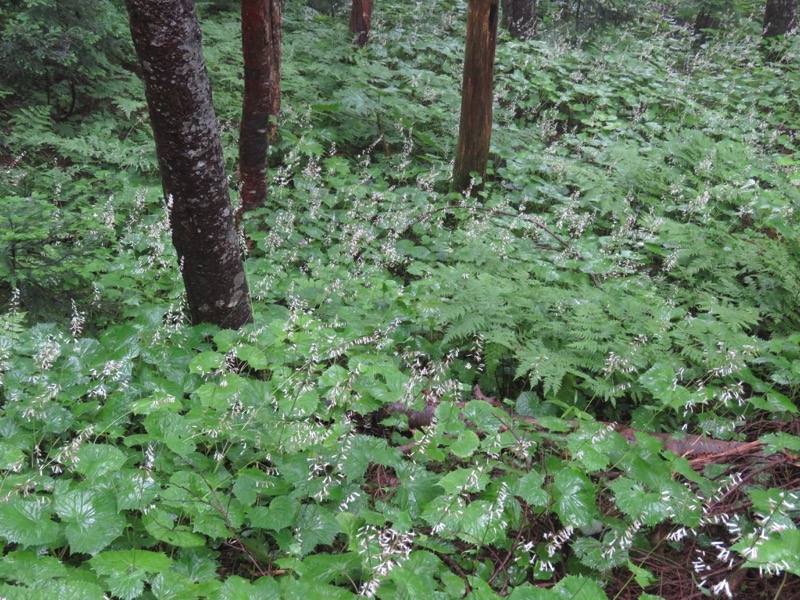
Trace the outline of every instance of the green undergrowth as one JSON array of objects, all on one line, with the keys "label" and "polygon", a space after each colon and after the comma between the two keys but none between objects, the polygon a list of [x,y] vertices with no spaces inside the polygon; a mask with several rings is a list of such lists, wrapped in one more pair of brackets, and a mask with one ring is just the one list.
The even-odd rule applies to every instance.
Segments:
[{"label": "green undergrowth", "polygon": [[[0,278],[5,309],[0,317],[0,596],[7,598],[349,598],[359,595],[382,598],[686,598],[692,594],[791,597],[800,576],[798,518],[800,351],[800,274],[797,41],[786,40],[785,62],[766,62],[749,21],[695,49],[690,34],[654,12],[632,27],[586,33],[578,40],[499,41],[491,168],[473,198],[448,192],[450,161],[457,132],[464,5],[442,2],[377,5],[371,43],[361,51],[350,48],[346,17],[288,3],[284,24],[284,101],[279,140],[272,150],[269,206],[246,216],[248,272],[256,323],[236,332],[186,324],[181,286],[163,210],[142,95],[133,76],[114,72],[89,95],[109,101],[64,119],[41,97],[11,105],[0,186]],[[221,10],[204,20],[206,51],[229,164],[234,167],[241,86],[236,15]],[[672,442],[703,443],[699,452]]]}]

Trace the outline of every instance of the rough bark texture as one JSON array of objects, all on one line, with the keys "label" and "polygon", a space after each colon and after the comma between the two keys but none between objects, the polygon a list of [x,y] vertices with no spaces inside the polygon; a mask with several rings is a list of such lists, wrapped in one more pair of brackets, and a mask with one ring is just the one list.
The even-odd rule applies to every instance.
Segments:
[{"label": "rough bark texture", "polygon": [[357,36],[355,42],[360,47],[365,46],[368,40],[371,24],[371,19],[373,4],[373,0],[352,0],[350,20],[349,23],[350,31]]},{"label": "rough bark texture", "polygon": [[176,248],[186,289],[192,323],[211,323],[235,329],[252,320],[248,289],[230,203],[217,120],[212,105],[211,90],[201,50],[201,35],[192,0],[126,0],[132,37],[140,64],[162,178],[162,184],[170,216],[173,242]]},{"label": "rough bark texture", "polygon": [[787,34],[796,27],[797,0],[767,0],[763,25],[763,38],[774,37]]},{"label": "rough bark texture", "polygon": [[471,179],[470,172],[476,172],[483,177],[488,159],[491,135],[493,108],[493,69],[494,65],[498,19],[498,0],[469,0],[467,22],[466,47],[463,76],[461,112],[458,144],[456,153],[453,177],[453,189],[462,193],[469,189]]},{"label": "rough bark texture", "polygon": [[281,75],[281,0],[241,0],[242,42],[244,65],[244,93],[239,146],[239,165],[241,186],[242,212],[263,206],[267,193],[267,155],[269,143],[274,139],[280,107]]},{"label": "rough bark texture", "polygon": [[527,39],[533,36],[535,32],[535,20],[536,0],[502,0],[502,22],[504,26],[514,38],[521,39]]}]

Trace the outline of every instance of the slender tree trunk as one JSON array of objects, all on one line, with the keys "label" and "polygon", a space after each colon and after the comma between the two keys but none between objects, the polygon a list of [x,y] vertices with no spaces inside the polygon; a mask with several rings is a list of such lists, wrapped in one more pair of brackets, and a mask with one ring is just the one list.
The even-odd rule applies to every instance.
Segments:
[{"label": "slender tree trunk", "polygon": [[281,71],[281,9],[280,0],[241,0],[242,44],[244,63],[244,93],[239,145],[239,166],[241,186],[242,213],[263,206],[267,193],[267,155],[269,143],[274,139],[280,107]]},{"label": "slender tree trunk", "polygon": [[248,289],[230,203],[217,120],[213,108],[210,86],[201,49],[201,33],[192,0],[126,0],[132,37],[140,65],[172,231],[172,235],[185,285],[192,323],[210,323],[229,328],[237,328],[252,320]]},{"label": "slender tree trunk", "polygon": [[527,39],[533,36],[535,27],[535,14],[536,0],[502,0],[502,22],[504,26],[514,38],[521,39]]},{"label": "slender tree trunk", "polygon": [[352,0],[350,20],[349,23],[350,31],[357,36],[356,43],[359,47],[365,46],[368,40],[371,26],[371,20],[373,4],[373,0]]},{"label": "slender tree trunk", "polygon": [[469,0],[467,22],[466,47],[463,76],[461,111],[458,143],[455,160],[452,186],[454,190],[461,192],[467,191],[470,187],[472,171],[484,176],[488,159],[491,136],[493,109],[493,75],[498,19],[498,0]]},{"label": "slender tree trunk", "polygon": [[786,34],[796,27],[797,0],[767,0],[763,25],[763,37],[768,38]]}]

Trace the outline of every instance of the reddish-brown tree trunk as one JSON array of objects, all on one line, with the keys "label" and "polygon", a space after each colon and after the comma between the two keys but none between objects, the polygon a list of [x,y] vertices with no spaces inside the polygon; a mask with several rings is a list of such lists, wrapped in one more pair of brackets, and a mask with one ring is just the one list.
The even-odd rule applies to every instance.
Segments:
[{"label": "reddish-brown tree trunk", "polygon": [[767,0],[763,25],[763,37],[766,38],[784,35],[789,32],[797,26],[796,14],[797,10],[797,0]]},{"label": "reddish-brown tree trunk", "polygon": [[371,26],[371,19],[373,4],[373,0],[352,0],[350,20],[349,23],[350,30],[356,37],[356,44],[360,47],[365,46],[368,40]]},{"label": "reddish-brown tree trunk", "polygon": [[217,120],[212,103],[211,89],[201,49],[201,33],[192,0],[126,0],[132,37],[140,65],[172,231],[172,235],[185,285],[192,323],[210,323],[229,328],[237,328],[252,320],[250,301],[229,195]]},{"label": "reddish-brown tree trunk", "polygon": [[248,211],[263,206],[267,193],[267,157],[268,147],[275,135],[280,107],[281,73],[281,0],[241,0],[242,44],[244,63],[244,93],[239,146],[239,166],[241,186],[241,211]]},{"label": "reddish-brown tree trunk", "polygon": [[493,75],[498,19],[498,0],[469,0],[467,22],[466,47],[463,76],[461,111],[458,144],[456,154],[452,185],[454,190],[464,192],[470,188],[472,171],[484,177],[488,159],[491,136],[493,109]]}]

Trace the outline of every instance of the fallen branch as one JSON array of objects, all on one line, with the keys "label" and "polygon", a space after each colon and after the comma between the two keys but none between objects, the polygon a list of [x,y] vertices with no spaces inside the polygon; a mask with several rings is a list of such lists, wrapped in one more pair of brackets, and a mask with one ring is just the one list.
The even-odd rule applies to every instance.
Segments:
[{"label": "fallen branch", "polygon": [[[690,434],[683,434],[678,437],[668,433],[661,433],[641,432],[632,428],[622,427],[616,423],[605,422],[599,421],[603,424],[612,427],[629,442],[635,442],[636,434],[642,433],[660,440],[666,449],[679,456],[716,455],[724,456],[759,453],[761,452],[761,442],[745,442],[716,440],[708,437]],[[473,389],[474,398],[502,408],[502,404],[497,399],[485,395],[477,384]],[[530,423],[540,428],[545,429],[535,418],[512,414],[514,418]],[[572,427],[577,429],[581,424],[577,421],[571,420],[566,422]]]},{"label": "fallen branch", "polygon": [[[665,449],[679,456],[693,458],[702,457],[702,464],[720,462],[739,456],[763,455],[762,444],[758,441],[746,442],[718,440],[700,435],[643,432],[614,423],[600,421],[605,425],[611,427],[631,443],[635,443],[637,434],[643,433],[662,441]],[[389,404],[385,409],[388,414],[404,414],[408,419],[409,429],[417,429],[431,425],[438,402],[432,395],[426,395],[426,404],[423,410],[413,410],[400,403]],[[477,384],[473,389],[474,398],[480,400],[507,411],[507,407],[495,398],[484,394]],[[509,416],[513,419],[527,423],[543,430],[548,429],[535,418],[509,412]],[[417,445],[414,441],[398,448],[404,453],[408,453]],[[580,428],[581,422],[570,419],[566,424],[575,429]],[[457,402],[458,408],[463,408],[463,403]]]}]

